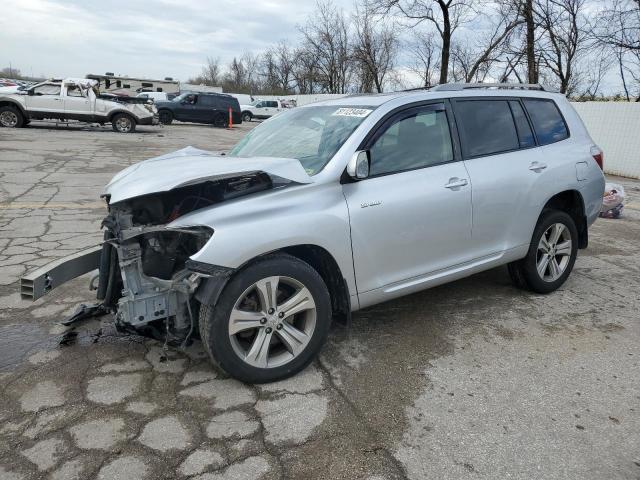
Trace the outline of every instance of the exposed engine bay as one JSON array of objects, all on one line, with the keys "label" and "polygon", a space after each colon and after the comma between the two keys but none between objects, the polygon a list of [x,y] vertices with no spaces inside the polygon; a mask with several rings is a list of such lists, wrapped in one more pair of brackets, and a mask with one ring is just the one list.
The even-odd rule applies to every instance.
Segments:
[{"label": "exposed engine bay", "polygon": [[[97,290],[98,303],[79,306],[77,312],[61,323],[68,325],[85,318],[113,312],[117,329],[156,338],[175,345],[185,345],[197,331],[197,320],[201,303],[212,305],[234,271],[233,268],[194,261],[189,258],[204,249],[214,233],[215,224],[207,223],[205,211],[240,197],[312,182],[299,161],[291,158],[255,157],[231,157],[190,147],[131,165],[114,176],[106,187],[102,196],[107,202],[108,214],[103,220],[104,240],[101,244],[53,261],[24,275],[20,280],[21,298],[36,300],[76,277],[97,270],[98,274],[91,282],[91,288]],[[183,217],[197,211],[192,219],[185,222]]]},{"label": "exposed engine bay", "polygon": [[273,184],[270,176],[261,172],[236,177],[211,181],[179,188],[167,192],[150,194],[109,205],[109,215],[101,222],[105,232],[101,255],[97,291],[97,299],[115,315],[116,326],[121,330],[159,338],[173,344],[185,344],[194,332],[199,304],[192,297],[205,274],[188,269],[188,259],[205,245],[214,232],[209,227],[167,228],[167,224],[190,212],[241,196],[272,188]]}]

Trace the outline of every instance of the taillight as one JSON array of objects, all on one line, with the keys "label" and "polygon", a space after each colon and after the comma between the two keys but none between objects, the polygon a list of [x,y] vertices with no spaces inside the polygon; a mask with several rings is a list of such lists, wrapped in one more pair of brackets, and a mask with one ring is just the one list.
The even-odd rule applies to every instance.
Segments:
[{"label": "taillight", "polygon": [[591,154],[602,171],[603,169],[604,154],[603,151],[597,146],[592,146],[591,149]]}]

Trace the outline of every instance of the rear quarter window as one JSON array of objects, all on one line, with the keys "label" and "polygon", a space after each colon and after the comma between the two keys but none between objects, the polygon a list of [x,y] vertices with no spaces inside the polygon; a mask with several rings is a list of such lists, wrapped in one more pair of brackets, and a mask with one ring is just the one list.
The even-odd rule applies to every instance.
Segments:
[{"label": "rear quarter window", "polygon": [[523,99],[524,104],[527,111],[532,122],[538,141],[539,145],[548,145],[565,139],[569,137],[569,133],[564,120],[557,106],[554,101],[545,99]]}]

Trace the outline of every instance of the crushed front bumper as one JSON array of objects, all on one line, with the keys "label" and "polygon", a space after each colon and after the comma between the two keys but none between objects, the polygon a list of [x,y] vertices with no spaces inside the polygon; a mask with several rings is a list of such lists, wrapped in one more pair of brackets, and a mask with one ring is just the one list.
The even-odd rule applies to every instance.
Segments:
[{"label": "crushed front bumper", "polygon": [[20,290],[22,298],[28,300],[37,300],[59,286],[77,277],[92,271],[98,269],[100,261],[102,246],[98,245],[71,255],[66,257],[60,258],[44,266],[30,272],[20,279]]}]

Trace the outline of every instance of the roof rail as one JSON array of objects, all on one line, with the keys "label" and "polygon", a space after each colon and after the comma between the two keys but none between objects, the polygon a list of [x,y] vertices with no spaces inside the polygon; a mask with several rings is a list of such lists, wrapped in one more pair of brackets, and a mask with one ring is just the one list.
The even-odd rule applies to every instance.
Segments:
[{"label": "roof rail", "polygon": [[484,88],[489,89],[510,89],[533,90],[548,91],[542,85],[538,84],[508,83],[448,83],[435,86],[430,89],[432,91],[459,91],[469,89],[480,89]]}]

